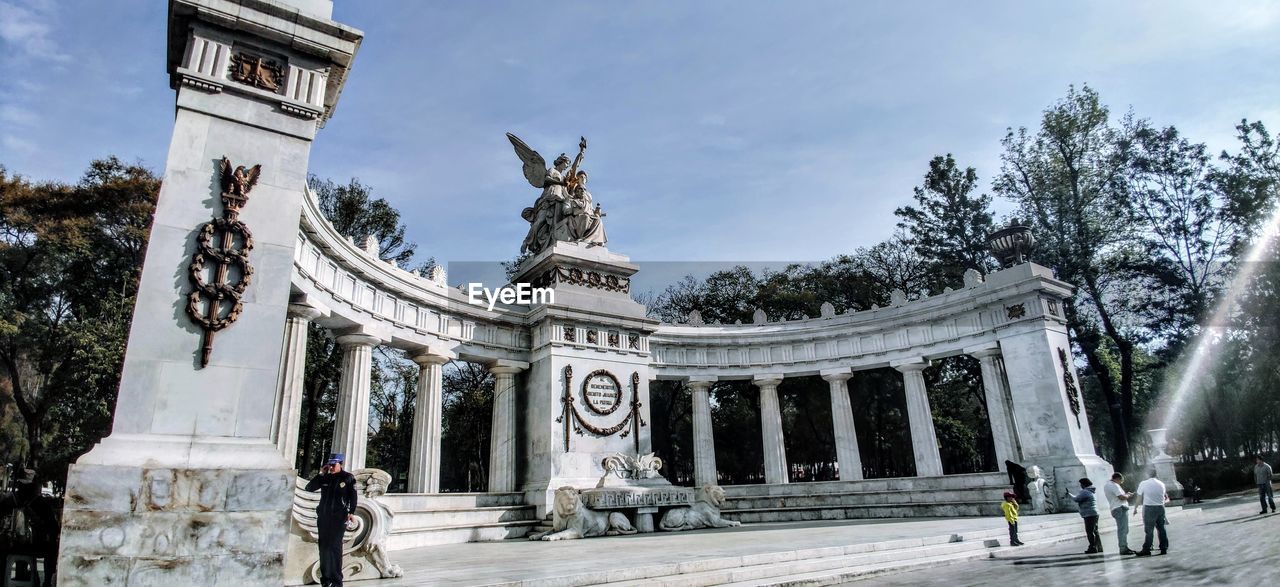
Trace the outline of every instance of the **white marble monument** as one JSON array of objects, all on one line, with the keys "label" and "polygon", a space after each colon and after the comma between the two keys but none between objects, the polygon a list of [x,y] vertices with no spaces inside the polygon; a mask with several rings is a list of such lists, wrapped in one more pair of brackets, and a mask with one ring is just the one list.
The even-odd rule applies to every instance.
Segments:
[{"label": "white marble monument", "polygon": [[277,398],[282,372],[281,356],[310,145],[319,127],[331,114],[363,34],[332,21],[329,0],[172,0],[169,4],[168,69],[176,97],[174,129],[138,292],[111,434],[73,465],[69,473],[59,561],[59,581],[65,585],[280,585],[294,475],[292,461],[283,457],[273,435],[280,434],[272,415],[289,411]]}]

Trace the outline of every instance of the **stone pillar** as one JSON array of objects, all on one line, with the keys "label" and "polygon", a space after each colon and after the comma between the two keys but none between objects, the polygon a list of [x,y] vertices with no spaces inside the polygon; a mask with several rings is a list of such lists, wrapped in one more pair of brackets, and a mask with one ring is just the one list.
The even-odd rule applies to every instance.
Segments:
[{"label": "stone pillar", "polygon": [[363,334],[347,334],[336,339],[343,351],[339,392],[333,436],[330,452],[346,454],[345,470],[364,469],[368,436],[368,413],[369,409],[373,347],[382,342],[378,338]]},{"label": "stone pillar", "polygon": [[[319,126],[331,116],[363,33],[333,21],[330,0],[168,0],[166,56],[142,56],[140,62],[166,64],[168,86],[175,91],[174,109],[164,115],[173,125],[124,354],[111,433],[68,469],[58,561],[63,583],[102,585],[281,585],[295,475],[293,460],[281,456],[275,420],[282,365],[281,361],[310,149]],[[228,205],[244,204],[237,217],[252,233],[254,245],[246,258],[255,270],[234,322],[212,334],[184,311],[192,288],[186,279],[203,225],[226,217]],[[251,182],[221,181],[223,161],[255,178]],[[304,75],[314,82],[305,94],[289,80]],[[223,285],[244,283],[232,270]],[[215,269],[205,283],[221,281]],[[208,312],[208,296],[198,306]]]},{"label": "stone pillar", "polygon": [[489,493],[511,492],[516,490],[516,461],[515,457],[516,443],[516,374],[528,368],[528,364],[514,361],[500,360],[488,368],[495,377],[494,400],[492,414],[490,459],[489,464]]},{"label": "stone pillar", "polygon": [[839,465],[839,480],[844,481],[863,479],[863,473],[847,381],[853,374],[846,369],[821,371],[821,376],[829,383],[830,389],[834,436],[837,452],[837,461]]},{"label": "stone pillar", "polygon": [[688,383],[692,398],[693,447],[694,451],[694,478],[696,487],[718,484],[714,444],[713,427],[708,390],[717,378],[713,377],[690,377]]},{"label": "stone pillar", "polygon": [[323,314],[321,310],[305,304],[289,304],[285,327],[284,346],[281,355],[281,366],[276,401],[273,413],[272,436],[282,455],[290,463],[296,462],[305,369],[308,326],[311,321]]},{"label": "stone pillar", "polygon": [[442,406],[442,366],[455,357],[450,351],[424,351],[410,357],[419,366],[408,478],[408,493],[438,493],[440,482],[440,465]]},{"label": "stone pillar", "polygon": [[763,453],[766,482],[770,484],[787,484],[789,480],[779,399],[777,393],[777,387],[784,377],[779,374],[767,374],[765,375],[756,375],[753,379],[755,385],[759,388],[762,430]]},{"label": "stone pillar", "polygon": [[890,364],[903,374],[906,402],[914,455],[916,463],[916,475],[922,477],[941,476],[943,473],[931,411],[922,372],[930,364],[922,358],[908,362]]},{"label": "stone pillar", "polygon": [[966,353],[979,359],[986,404],[992,432],[998,470],[1004,470],[1006,461],[1021,462],[1021,457],[1015,433],[1012,412],[1009,404],[1008,389],[1001,352],[998,346],[974,349],[964,349]]}]

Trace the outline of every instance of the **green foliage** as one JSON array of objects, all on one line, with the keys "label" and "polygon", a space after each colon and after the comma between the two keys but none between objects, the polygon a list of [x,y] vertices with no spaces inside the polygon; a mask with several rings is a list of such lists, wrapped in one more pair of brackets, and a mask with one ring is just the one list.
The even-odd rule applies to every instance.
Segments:
[{"label": "green foliage", "polygon": [[22,459],[45,479],[63,480],[67,465],[105,434],[110,424],[129,321],[151,218],[160,182],[149,170],[111,158],[92,162],[78,184],[32,183],[0,168],[0,374],[7,392],[0,397],[7,414],[10,402],[20,416],[25,443],[7,445],[9,459]]},{"label": "green foliage", "polygon": [[453,362],[447,366],[442,378],[444,402],[443,409],[441,468],[441,491],[487,492],[492,410],[495,379],[484,366],[472,363]]},{"label": "green foliage", "polygon": [[905,243],[911,245],[919,256],[929,260],[936,281],[930,284],[930,293],[941,293],[942,289],[961,280],[965,270],[973,269],[986,273],[996,267],[988,253],[987,237],[993,230],[990,195],[973,195],[978,179],[976,171],[972,166],[961,170],[952,155],[948,153],[945,157],[937,156],[931,160],[922,186],[914,188],[915,206],[898,207],[894,213],[901,219],[898,226],[907,232]]}]

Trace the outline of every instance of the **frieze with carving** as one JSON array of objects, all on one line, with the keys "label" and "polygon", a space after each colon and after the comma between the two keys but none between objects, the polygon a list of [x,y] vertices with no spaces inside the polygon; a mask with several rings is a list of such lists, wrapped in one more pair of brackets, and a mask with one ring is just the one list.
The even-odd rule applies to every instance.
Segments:
[{"label": "frieze with carving", "polygon": [[236,52],[231,57],[231,62],[229,74],[230,79],[239,83],[263,89],[275,93],[279,93],[284,81],[284,67],[277,62],[264,57],[243,52]]},{"label": "frieze with carving", "polygon": [[580,286],[614,292],[628,294],[630,287],[630,279],[611,274],[604,274],[594,271],[585,271],[576,267],[554,266],[546,271],[533,282],[533,287],[549,287],[556,284],[564,284]]},{"label": "frieze with carving", "polygon": [[214,334],[235,322],[244,308],[240,298],[251,283],[254,270],[248,259],[253,246],[253,239],[249,228],[237,218],[241,208],[246,204],[250,192],[259,180],[262,165],[233,167],[228,158],[224,157],[220,161],[223,216],[201,225],[197,233],[197,248],[189,267],[189,279],[193,288],[188,297],[187,312],[192,321],[203,329],[200,365],[204,367],[208,365],[213,345]]}]

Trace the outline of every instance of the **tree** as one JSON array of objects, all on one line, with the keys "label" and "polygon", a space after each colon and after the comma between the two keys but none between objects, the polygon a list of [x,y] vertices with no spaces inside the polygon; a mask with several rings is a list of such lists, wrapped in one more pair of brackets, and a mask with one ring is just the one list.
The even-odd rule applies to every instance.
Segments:
[{"label": "tree", "polygon": [[[379,258],[393,261],[407,267],[415,257],[416,245],[405,239],[406,228],[397,210],[383,198],[375,198],[370,187],[353,178],[345,185],[339,185],[330,180],[310,176],[307,184],[316,196],[322,213],[340,234],[350,237],[360,245],[369,235],[379,240]],[[325,329],[312,325],[308,331],[306,372],[304,378],[303,414],[297,468],[305,476],[315,469],[320,456],[327,451],[338,393],[342,351]],[[377,353],[372,370],[380,377],[383,370],[409,369],[407,361],[397,355]],[[432,257],[417,266],[418,271],[425,271],[436,263]],[[378,462],[376,454],[371,453],[370,465]],[[375,417],[369,420],[374,426],[379,420]],[[402,448],[407,449],[407,439]]]},{"label": "tree", "polygon": [[149,170],[137,165],[127,165],[114,158],[94,161],[78,184],[31,183],[0,168],[0,313],[0,371],[23,423],[27,466],[37,469],[43,478],[62,479],[67,464],[104,435],[110,423],[136,287],[160,182]]},{"label": "tree", "polygon": [[961,170],[950,153],[944,156],[936,156],[929,163],[929,171],[924,175],[924,184],[913,189],[916,205],[896,208],[895,213],[900,219],[898,226],[907,233],[902,240],[913,248],[918,255],[933,265],[935,279],[930,288],[932,293],[940,293],[943,288],[960,282],[966,269],[974,269],[986,273],[995,267],[988,252],[987,237],[993,230],[993,218],[990,210],[991,196],[973,194],[979,177],[972,166]]},{"label": "tree", "polygon": [[313,175],[308,178],[308,185],[315,194],[320,206],[321,212],[341,234],[352,238],[360,246],[371,235],[379,241],[379,256],[384,260],[393,260],[402,265],[407,264],[414,256],[416,245],[405,240],[406,227],[400,222],[400,213],[386,199],[373,197],[372,188],[361,183],[357,178],[353,178],[345,185],[339,185],[328,179],[321,179]]},{"label": "tree", "polygon": [[[1130,194],[1125,180],[1128,169],[1123,146],[1134,126],[1129,115],[1119,128],[1111,124],[1110,114],[1094,90],[1084,85],[1080,90],[1070,87],[1067,96],[1045,110],[1038,131],[1010,130],[1004,140],[1003,167],[993,186],[997,193],[1015,202],[1035,230],[1037,240],[1035,260],[1054,269],[1059,279],[1078,285],[1078,296],[1063,303],[1068,322],[1109,407],[1114,441],[1114,462],[1122,466],[1130,461],[1128,439],[1135,422],[1134,412],[1135,352],[1141,336],[1132,320],[1132,276],[1123,274],[1125,247],[1132,243],[1129,200]],[[1111,352],[1119,356],[1118,374],[1112,370]]]}]

